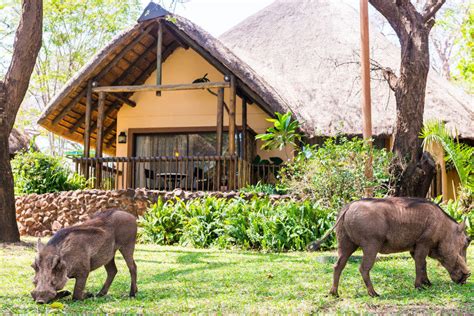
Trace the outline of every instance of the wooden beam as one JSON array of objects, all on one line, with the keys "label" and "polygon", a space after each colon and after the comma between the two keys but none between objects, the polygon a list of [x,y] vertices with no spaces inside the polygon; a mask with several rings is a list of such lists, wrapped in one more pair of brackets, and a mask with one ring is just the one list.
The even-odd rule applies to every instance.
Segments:
[{"label": "wooden beam", "polygon": [[169,33],[171,33],[174,38],[174,39],[179,45],[180,46],[187,50],[188,48],[189,50],[189,46],[180,36],[180,35],[175,32],[174,32],[173,28],[169,27],[166,23],[162,23],[162,24]]},{"label": "wooden beam", "polygon": [[105,94],[106,93],[103,92],[99,93],[98,109],[97,128],[96,136],[97,134],[96,141],[96,157],[100,158],[101,156],[102,158],[103,140],[103,134],[104,130],[103,129],[105,113]]},{"label": "wooden beam", "polygon": [[[97,129],[96,136],[97,134],[96,141],[96,149],[95,158],[99,158],[103,157],[103,128],[105,109],[105,92],[100,92],[99,95],[98,108]],[[102,167],[101,163],[96,163],[96,188],[100,188],[101,183]]]},{"label": "wooden beam", "polygon": [[[217,103],[217,108],[216,139],[216,155],[220,157],[222,154],[223,127],[224,119],[224,88],[218,88],[217,98],[218,102]],[[218,159],[217,163],[215,183],[216,183],[215,188],[216,190],[220,190],[222,170],[221,161]]]},{"label": "wooden beam", "polygon": [[115,94],[109,93],[109,97],[110,96],[115,99],[117,99],[120,103],[124,103],[132,107],[136,107],[136,102],[132,100],[131,100],[127,97],[125,97],[119,94]]},{"label": "wooden beam", "polygon": [[[158,86],[162,84],[162,60],[163,30],[161,21],[158,21],[157,42],[157,58],[156,63],[157,67],[156,74],[156,85]],[[161,91],[156,90],[156,96],[161,96]]]},{"label": "wooden beam", "polygon": [[248,140],[247,133],[247,102],[246,97],[242,98],[242,147],[243,145],[242,152],[242,157],[245,161],[246,160],[248,159],[247,154],[248,156],[247,149],[247,144]]},{"label": "wooden beam", "polygon": [[[137,78],[132,84],[137,84],[142,82],[146,80],[155,69],[155,62],[152,62]],[[174,50],[180,46],[177,42],[173,42],[173,43],[167,46],[163,53],[163,62],[172,54]],[[82,115],[71,128],[69,133],[71,134],[75,132],[81,125],[85,119],[85,115]],[[120,83],[129,75],[129,71],[125,71],[118,79],[114,81],[112,85]],[[155,45],[151,44],[148,48],[146,52],[144,52],[142,56],[144,56],[155,49]],[[133,68],[137,66],[138,62],[140,62],[142,58],[138,57],[134,62],[128,69],[128,70]],[[108,109],[106,112],[106,118],[110,114],[111,110]],[[116,108],[120,108],[120,105],[114,105],[112,110]],[[94,130],[94,128],[91,129]]]},{"label": "wooden beam", "polygon": [[216,153],[218,156],[222,155],[222,137],[223,129],[224,107],[224,88],[220,88],[218,89],[217,104],[217,128],[216,133],[217,137],[216,142]]},{"label": "wooden beam", "polygon": [[93,90],[95,92],[106,92],[110,93],[121,92],[128,92],[151,91],[169,91],[190,90],[194,90],[216,88],[226,88],[230,87],[230,84],[226,82],[206,82],[202,83],[179,84],[157,85],[142,85],[120,86],[112,86],[94,87]]},{"label": "wooden beam", "polygon": [[228,112],[229,122],[229,133],[228,131],[229,140],[228,144],[229,148],[229,153],[230,155],[234,155],[236,151],[235,142],[236,116],[235,118],[236,106],[236,81],[235,76],[231,75],[230,90],[229,113]]},{"label": "wooden beam", "polygon": [[[101,71],[93,80],[95,81],[99,81],[106,75],[110,72],[110,71],[124,56],[127,53],[150,32],[154,25],[149,25],[146,29],[142,30],[142,32],[133,42],[128,45],[117,55],[113,59],[108,65],[108,66]],[[86,89],[85,89],[77,96],[65,107],[61,111],[52,121],[53,124],[57,124],[77,103],[81,99],[86,95]]]},{"label": "wooden beam", "polygon": [[[363,137],[369,147],[369,154],[366,161],[364,173],[368,181],[371,182],[373,178],[372,153],[372,130],[371,107],[370,78],[370,63],[369,40],[368,9],[368,0],[360,0],[360,32],[361,54],[360,56],[361,60],[361,78],[362,90],[361,99],[362,109]],[[368,185],[365,189],[365,197],[369,198],[373,196],[373,188]]]},{"label": "wooden beam", "polygon": [[[87,90],[86,108],[85,117],[85,121],[84,142],[84,157],[89,158],[90,156],[90,146],[91,124],[92,102],[92,80],[89,80]],[[85,177],[88,178],[88,176]]]}]

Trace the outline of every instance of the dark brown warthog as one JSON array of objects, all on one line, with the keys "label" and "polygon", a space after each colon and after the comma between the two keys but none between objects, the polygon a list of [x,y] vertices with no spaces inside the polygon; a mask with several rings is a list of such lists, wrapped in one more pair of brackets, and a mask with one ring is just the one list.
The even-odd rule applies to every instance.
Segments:
[{"label": "dark brown warthog", "polygon": [[35,290],[30,293],[37,303],[46,303],[58,297],[65,296],[64,292],[57,292],[65,286],[68,278],[76,278],[73,299],[81,300],[88,296],[84,291],[87,279],[90,272],[104,265],[107,272],[107,278],[98,295],[102,296],[106,294],[117,272],[114,257],[117,250],[121,252],[129,269],[131,276],[131,283],[130,296],[134,297],[137,291],[136,278],[136,266],[133,256],[135,245],[137,229],[136,218],[132,215],[123,211],[115,210],[110,210],[97,213],[92,218],[80,225],[72,226],[58,231],[45,245],[38,241],[38,253],[32,266],[35,270],[34,280]]},{"label": "dark brown warthog", "polygon": [[[415,261],[416,271],[415,288],[431,285],[427,275],[426,266],[426,256],[436,259],[446,268],[454,282],[464,284],[470,275],[466,260],[466,253],[470,240],[465,232],[465,223],[459,224],[436,205],[423,199],[411,198],[387,198],[385,199],[365,199],[351,203],[342,209],[338,216],[335,226],[338,243],[338,251],[339,257],[334,268],[333,284],[330,293],[337,296],[340,275],[352,253],[360,247],[363,252],[363,257],[360,267],[360,272],[368,290],[369,296],[378,296],[373,287],[369,273],[376,259],[377,253],[385,254],[409,251]],[[313,250],[318,247],[322,240],[309,245],[308,249]]]}]

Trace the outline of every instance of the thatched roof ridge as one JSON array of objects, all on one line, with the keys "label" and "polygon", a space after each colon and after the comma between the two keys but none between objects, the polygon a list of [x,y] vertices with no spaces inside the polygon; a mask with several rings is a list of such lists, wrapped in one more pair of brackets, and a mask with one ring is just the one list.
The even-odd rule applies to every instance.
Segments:
[{"label": "thatched roof ridge", "polygon": [[[233,52],[248,64],[287,100],[294,113],[303,124],[305,131],[311,135],[334,135],[340,132],[350,134],[361,134],[359,46],[359,13],[347,0],[278,0],[223,34],[220,38]],[[431,70],[428,78],[425,111],[425,119],[440,119],[447,121],[447,126],[458,131],[462,138],[474,139],[474,99]],[[372,81],[373,131],[375,135],[387,135],[393,133],[396,114],[395,97],[379,71],[372,71]],[[397,70],[400,62],[400,49],[372,26],[371,31],[371,57],[375,63]]]}]

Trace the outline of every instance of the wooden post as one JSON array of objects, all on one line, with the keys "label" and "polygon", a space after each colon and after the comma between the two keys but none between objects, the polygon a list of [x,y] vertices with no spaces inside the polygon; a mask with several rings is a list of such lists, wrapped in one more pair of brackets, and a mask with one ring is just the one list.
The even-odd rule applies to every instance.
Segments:
[{"label": "wooden post", "polygon": [[[361,44],[361,68],[362,98],[361,102],[362,106],[363,137],[369,144],[369,156],[366,163],[365,170],[365,175],[369,182],[373,178],[372,155],[372,133],[371,110],[370,76],[370,65],[369,42],[368,10],[368,0],[360,0],[360,22]],[[365,191],[366,197],[370,197],[373,195],[373,191],[371,187],[367,187]]]},{"label": "wooden post", "polygon": [[[216,155],[221,158],[222,155],[222,144],[224,112],[224,88],[219,88],[218,91],[217,115],[216,146]],[[222,163],[221,159],[217,159],[216,178],[215,180],[217,185],[217,190],[220,190],[221,180],[221,163]]]},{"label": "wooden post", "polygon": [[[229,129],[228,133],[229,139],[228,143],[229,153],[232,157],[236,152],[235,139],[236,117],[235,118],[236,106],[236,83],[235,76],[231,75],[230,78],[230,89],[229,112],[228,114],[229,118]],[[231,158],[229,167],[229,186],[231,189],[235,189],[235,180],[236,166],[233,158]]]},{"label": "wooden post", "polygon": [[[161,21],[158,21],[157,43],[157,60],[156,81],[156,85],[161,85],[162,83],[162,51],[163,33],[163,29]],[[156,91],[156,96],[161,96],[161,91]]]},{"label": "wooden post", "polygon": [[[98,108],[97,126],[96,149],[96,159],[102,158],[103,154],[102,152],[103,148],[103,134],[104,130],[103,130],[105,111],[105,95],[104,91],[99,93]],[[96,188],[100,188],[101,182],[102,169],[102,165],[97,161],[96,168]]]},{"label": "wooden post", "polygon": [[217,131],[216,150],[216,154],[219,156],[223,155],[222,154],[222,137],[223,129],[224,107],[224,90],[223,88],[219,88],[218,93],[217,114]]},{"label": "wooden post", "polygon": [[[85,115],[85,119],[84,142],[84,151],[83,156],[86,158],[90,158],[90,146],[91,124],[92,102],[92,80],[89,80],[87,88],[86,109]],[[83,171],[84,176],[88,179],[89,179],[89,170],[85,164],[85,167]]]},{"label": "wooden post", "polygon": [[248,156],[247,149],[247,140],[248,142],[247,135],[247,100],[244,96],[242,99],[242,147],[243,145],[242,152],[242,158],[247,161],[247,154]]}]

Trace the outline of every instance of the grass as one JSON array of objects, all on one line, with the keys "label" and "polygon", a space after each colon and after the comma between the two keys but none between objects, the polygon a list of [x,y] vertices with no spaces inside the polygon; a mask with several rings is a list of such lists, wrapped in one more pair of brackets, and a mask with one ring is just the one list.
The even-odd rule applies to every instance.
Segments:
[{"label": "grass", "polygon": [[[464,286],[452,283],[445,269],[430,259],[428,263],[428,273],[433,284],[431,288],[419,291],[414,289],[414,263],[408,254],[381,256],[372,271],[372,279],[376,290],[382,295],[378,298],[369,298],[358,270],[361,253],[356,253],[346,267],[342,276],[340,288],[340,298],[334,298],[327,295],[332,279],[332,267],[335,260],[335,252],[309,253],[303,252],[272,254],[243,251],[201,250],[178,247],[163,247],[151,245],[138,245],[135,256],[139,274],[137,299],[127,298],[129,287],[129,274],[121,255],[117,255],[118,274],[107,296],[103,298],[94,298],[79,302],[72,301],[70,297],[62,299],[63,309],[54,309],[49,305],[36,305],[29,294],[33,287],[31,280],[34,272],[30,266],[34,258],[33,238],[20,245],[0,245],[0,313],[48,313],[52,312],[75,313],[207,313],[266,313],[363,312],[396,312],[421,313],[433,312],[474,314],[474,282],[471,278]],[[105,270],[101,268],[91,274],[86,289],[97,293],[105,279]],[[468,261],[473,271],[474,250],[472,246],[468,253]],[[70,280],[65,287],[72,292],[74,280]]]}]

